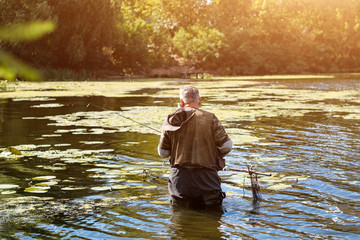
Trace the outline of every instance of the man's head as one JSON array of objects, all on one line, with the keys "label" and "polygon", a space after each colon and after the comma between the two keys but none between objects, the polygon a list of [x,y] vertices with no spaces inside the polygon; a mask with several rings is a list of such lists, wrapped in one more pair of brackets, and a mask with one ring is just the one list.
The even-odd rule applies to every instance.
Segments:
[{"label": "man's head", "polygon": [[196,87],[192,86],[185,86],[181,88],[180,89],[180,98],[182,105],[183,106],[191,104],[196,104],[200,105],[200,101],[201,101],[199,94],[199,90]]}]

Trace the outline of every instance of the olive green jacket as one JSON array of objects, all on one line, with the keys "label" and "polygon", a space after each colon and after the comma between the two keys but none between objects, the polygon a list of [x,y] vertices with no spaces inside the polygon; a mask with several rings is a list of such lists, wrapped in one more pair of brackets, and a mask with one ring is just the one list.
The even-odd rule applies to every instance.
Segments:
[{"label": "olive green jacket", "polygon": [[212,113],[194,108],[186,107],[184,108],[180,108],[174,113],[168,116],[165,121],[162,128],[162,133],[158,148],[160,156],[165,157],[170,156],[170,162],[172,166],[193,167],[203,167],[216,170],[220,170],[226,165],[223,158],[231,149],[232,143],[228,135],[216,116]]}]

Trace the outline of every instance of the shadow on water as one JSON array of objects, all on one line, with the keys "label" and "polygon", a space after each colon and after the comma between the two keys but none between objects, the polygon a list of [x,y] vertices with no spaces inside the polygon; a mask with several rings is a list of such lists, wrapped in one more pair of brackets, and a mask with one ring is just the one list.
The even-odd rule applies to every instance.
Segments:
[{"label": "shadow on water", "polygon": [[174,239],[220,239],[223,235],[221,231],[221,219],[224,213],[222,210],[202,211],[198,210],[194,210],[176,207],[171,207],[172,215],[170,219],[171,225],[169,225],[168,231],[175,236]]}]

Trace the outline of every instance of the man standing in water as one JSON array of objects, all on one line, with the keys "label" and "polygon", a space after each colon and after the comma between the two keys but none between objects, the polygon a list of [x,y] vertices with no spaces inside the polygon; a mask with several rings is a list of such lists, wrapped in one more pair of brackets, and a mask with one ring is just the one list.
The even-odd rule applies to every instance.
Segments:
[{"label": "man standing in water", "polygon": [[191,86],[185,86],[180,89],[180,99],[181,103],[175,113],[169,115],[165,121],[162,128],[162,133],[158,147],[158,152],[161,157],[170,157],[171,168],[170,173],[168,187],[171,198],[170,202],[175,205],[204,209],[211,207],[221,206],[225,194],[221,189],[221,180],[217,172],[223,169],[225,165],[223,157],[229,153],[232,147],[232,142],[228,135],[216,116],[212,113],[199,109],[201,102],[198,88]]}]

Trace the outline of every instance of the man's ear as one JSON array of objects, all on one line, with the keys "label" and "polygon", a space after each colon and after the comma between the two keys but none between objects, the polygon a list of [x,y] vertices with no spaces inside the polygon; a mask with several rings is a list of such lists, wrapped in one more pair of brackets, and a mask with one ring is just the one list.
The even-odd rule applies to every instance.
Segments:
[{"label": "man's ear", "polygon": [[201,97],[199,97],[199,106],[201,106]]},{"label": "man's ear", "polygon": [[181,106],[184,107],[185,106],[185,102],[181,99],[180,98],[181,102]]}]

